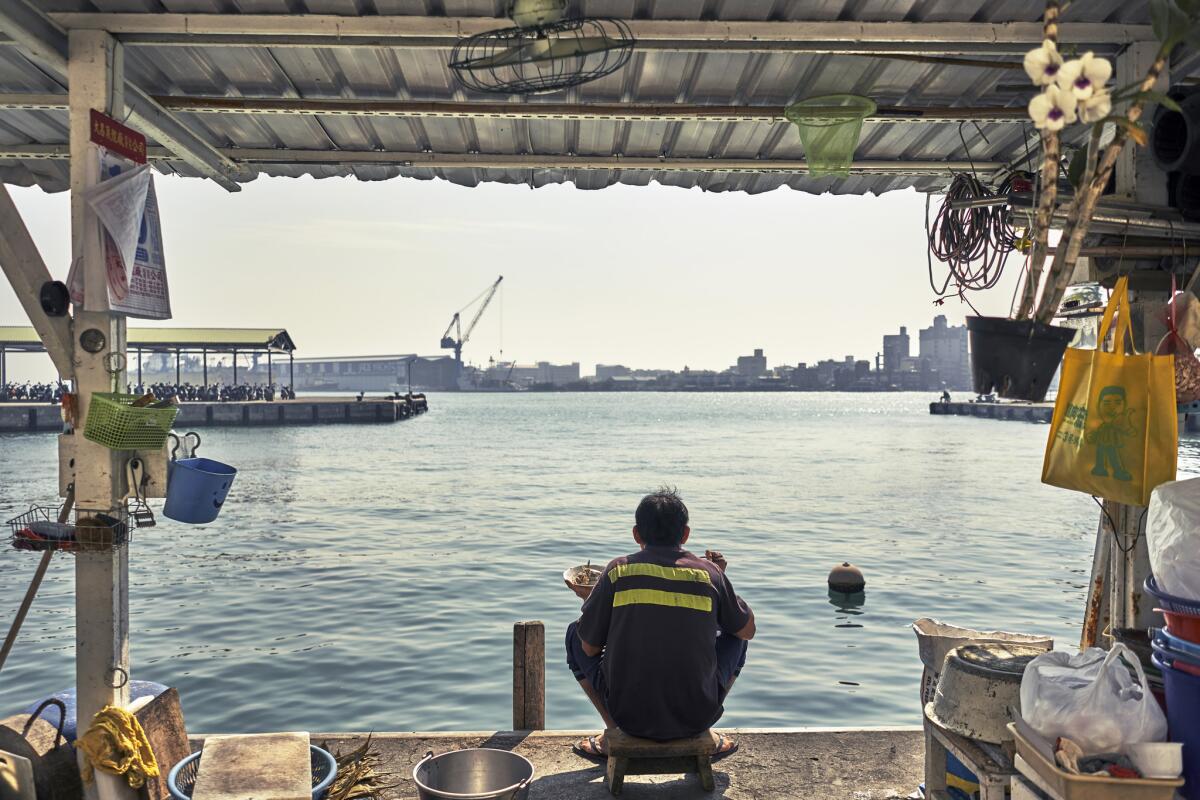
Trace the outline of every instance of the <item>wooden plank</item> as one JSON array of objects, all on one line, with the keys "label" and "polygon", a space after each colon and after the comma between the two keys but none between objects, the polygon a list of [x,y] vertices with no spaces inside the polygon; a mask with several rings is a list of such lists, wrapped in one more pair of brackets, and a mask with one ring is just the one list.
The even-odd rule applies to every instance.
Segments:
[{"label": "wooden plank", "polygon": [[524,679],[525,661],[525,642],[526,638],[525,623],[518,622],[514,624],[513,639],[513,721],[512,726],[514,730],[527,730],[525,715],[525,683]]},{"label": "wooden plank", "polygon": [[193,795],[196,800],[311,800],[312,788],[309,736],[307,732],[217,736],[207,736]]},{"label": "wooden plank", "polygon": [[137,711],[135,715],[144,730],[160,770],[158,778],[149,778],[139,793],[140,800],[169,800],[168,777],[171,768],[191,753],[179,697],[177,690],[171,687]]},{"label": "wooden plank", "polygon": [[677,756],[688,756],[711,755],[713,748],[712,732],[707,730],[693,737],[662,742],[635,737],[615,728],[610,728],[605,731],[605,742],[609,752],[615,755],[636,758],[659,758]]},{"label": "wooden plank", "polygon": [[513,681],[513,730],[545,730],[545,637],[544,624],[540,621],[516,622],[514,630]]}]

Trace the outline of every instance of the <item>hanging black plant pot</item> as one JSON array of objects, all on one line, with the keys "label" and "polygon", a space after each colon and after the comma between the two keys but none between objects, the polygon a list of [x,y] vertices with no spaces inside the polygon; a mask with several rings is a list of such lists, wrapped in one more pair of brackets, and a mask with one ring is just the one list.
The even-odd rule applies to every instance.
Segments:
[{"label": "hanging black plant pot", "polygon": [[968,317],[966,321],[969,333],[974,388],[977,394],[995,393],[1002,398],[1038,402],[1043,400],[1067,346],[1077,333],[1074,328],[1059,327],[1027,320],[1014,320],[998,317]]}]

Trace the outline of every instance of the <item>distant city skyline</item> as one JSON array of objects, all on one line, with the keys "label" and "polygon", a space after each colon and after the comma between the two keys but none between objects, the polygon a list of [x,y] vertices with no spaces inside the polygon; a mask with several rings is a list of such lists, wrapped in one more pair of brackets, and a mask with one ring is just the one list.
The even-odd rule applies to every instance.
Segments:
[{"label": "distant city skyline", "polygon": [[[585,191],[567,185],[530,189],[490,184],[469,189],[438,181],[359,182],[352,179],[260,178],[233,196],[207,182],[157,176],[174,316],[169,326],[285,326],[296,340],[301,358],[412,352],[437,356],[440,335],[454,313],[503,273],[501,293],[464,349],[465,361],[486,367],[489,357],[504,361],[627,365],[634,368],[723,369],[760,347],[775,364],[794,364],[860,353],[873,362],[883,332],[926,326],[936,313],[959,325],[970,309],[955,298],[937,307],[927,277],[923,196],[909,190],[876,197],[812,196],[785,189],[760,195],[706,193],[657,185]],[[14,197],[55,278],[64,278],[69,264],[68,196],[13,188]],[[1014,258],[1000,286],[971,300],[985,314],[1007,314],[1019,264]],[[44,380],[54,376],[48,359],[16,356],[10,360],[13,378]],[[0,285],[0,324],[28,324],[10,288]]]}]

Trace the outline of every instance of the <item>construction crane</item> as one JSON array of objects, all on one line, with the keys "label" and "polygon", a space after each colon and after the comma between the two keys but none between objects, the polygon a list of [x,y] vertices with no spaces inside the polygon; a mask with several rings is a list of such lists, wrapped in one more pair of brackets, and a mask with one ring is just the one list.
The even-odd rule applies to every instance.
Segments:
[{"label": "construction crane", "polygon": [[[495,295],[503,279],[502,274],[491,286],[454,314],[451,321],[441,339],[441,348],[454,350],[456,360],[461,367],[462,361],[462,348],[466,344],[482,315]],[[464,333],[461,326],[461,314],[476,304],[482,299]],[[450,335],[454,330],[454,336]]]}]

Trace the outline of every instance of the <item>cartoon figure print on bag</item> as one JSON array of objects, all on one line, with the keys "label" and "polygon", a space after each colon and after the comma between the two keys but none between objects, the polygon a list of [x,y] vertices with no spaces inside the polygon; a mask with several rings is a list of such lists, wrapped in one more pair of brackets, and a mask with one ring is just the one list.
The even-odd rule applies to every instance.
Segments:
[{"label": "cartoon figure print on bag", "polygon": [[1134,436],[1137,432],[1132,422],[1134,410],[1126,408],[1126,390],[1120,386],[1107,386],[1100,391],[1097,401],[1101,423],[1087,433],[1087,442],[1096,446],[1095,464],[1091,474],[1106,477],[1110,477],[1123,481],[1131,481],[1133,477],[1123,463],[1121,454],[1126,438]]}]

